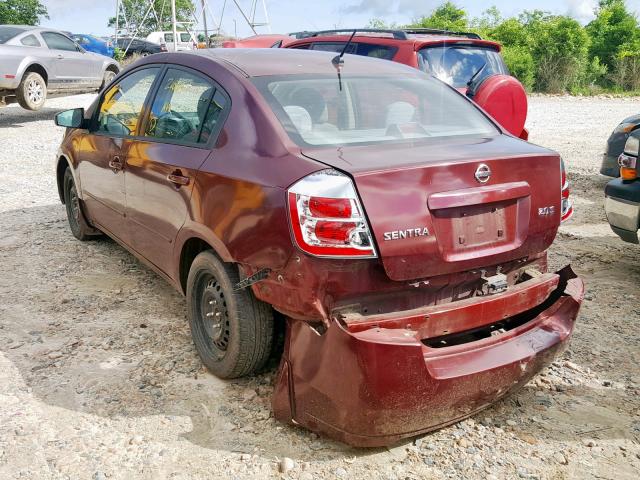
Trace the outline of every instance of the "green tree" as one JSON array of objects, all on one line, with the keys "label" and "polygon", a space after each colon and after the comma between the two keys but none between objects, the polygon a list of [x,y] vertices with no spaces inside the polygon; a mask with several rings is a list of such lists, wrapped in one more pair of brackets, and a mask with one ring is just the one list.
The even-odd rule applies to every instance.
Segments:
[{"label": "green tree", "polygon": [[532,46],[532,55],[536,64],[536,88],[543,91],[558,93],[574,87],[583,79],[588,65],[589,38],[584,28],[574,19],[564,16],[546,16],[529,23],[527,28],[531,29],[530,37]]},{"label": "green tree", "polygon": [[[125,15],[120,14],[118,29],[123,30],[129,29],[131,35],[138,29],[138,36],[145,36],[154,31],[166,31],[172,29],[171,20],[171,8],[169,0],[154,0],[154,9],[144,18],[149,8],[149,0],[122,0],[122,5],[124,9]],[[192,0],[176,0],[176,17],[178,22],[189,22],[194,20],[193,14],[194,10],[194,5]],[[108,25],[114,27],[116,23],[116,17],[110,17]],[[185,30],[180,25],[179,29]]]},{"label": "green tree", "polygon": [[480,17],[474,18],[469,22],[470,26],[475,30],[486,35],[489,31],[495,28],[503,22],[503,19],[500,11],[496,6],[492,6],[483,12]]},{"label": "green tree", "polygon": [[0,24],[29,25],[38,25],[41,17],[49,19],[46,7],[38,0],[0,0]]},{"label": "green tree", "polygon": [[365,28],[378,29],[392,29],[399,28],[399,26],[395,23],[388,23],[384,20],[379,18],[371,18],[365,27]]},{"label": "green tree", "polygon": [[535,83],[535,74],[536,70],[534,60],[528,47],[524,46],[515,45],[511,46],[504,46],[501,52],[504,60],[511,74],[519,80],[527,90],[531,90]]},{"label": "green tree", "polygon": [[591,58],[597,56],[603,64],[610,68],[614,67],[617,59],[625,47],[636,42],[639,37],[638,22],[635,16],[628,11],[624,0],[601,0],[596,11],[596,18],[587,25],[586,29],[591,39],[590,54]]},{"label": "green tree", "polygon": [[489,30],[487,36],[493,40],[500,42],[502,45],[510,47],[516,46],[523,47],[530,44],[529,34],[527,28],[516,18],[508,18],[503,21]]},{"label": "green tree", "polygon": [[468,18],[466,12],[450,1],[446,1],[434,10],[430,15],[421,17],[408,26],[416,28],[427,28],[442,29],[454,31],[462,31],[468,29]]}]

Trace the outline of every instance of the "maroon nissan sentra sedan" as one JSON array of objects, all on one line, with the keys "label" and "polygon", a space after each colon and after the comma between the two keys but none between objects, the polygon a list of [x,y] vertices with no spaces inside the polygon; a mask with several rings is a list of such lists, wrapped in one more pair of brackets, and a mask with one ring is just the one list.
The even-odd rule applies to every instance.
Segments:
[{"label": "maroon nissan sentra sedan", "polygon": [[335,53],[288,50],[224,50],[148,56],[115,78],[86,112],[80,109],[59,113],[56,123],[68,127],[58,155],[57,181],[73,235],[82,241],[103,232],[124,246],[186,295],[193,342],[206,367],[222,379],[248,375],[262,369],[273,348],[274,317],[286,319],[286,339],[273,399],[274,416],[358,446],[379,446],[444,426],[475,413],[526,382],[566,348],[583,298],[583,282],[567,267],[555,273],[547,271],[547,250],[555,238],[562,214],[562,161],[558,154],[505,134],[495,122],[453,88],[408,66],[347,54],[337,76]]}]

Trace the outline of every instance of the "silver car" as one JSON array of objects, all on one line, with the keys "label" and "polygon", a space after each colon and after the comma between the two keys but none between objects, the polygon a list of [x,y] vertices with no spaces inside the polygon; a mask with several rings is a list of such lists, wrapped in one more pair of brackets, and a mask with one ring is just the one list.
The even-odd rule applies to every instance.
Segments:
[{"label": "silver car", "polygon": [[87,51],[63,33],[52,29],[28,26],[0,25],[0,103],[16,100],[24,109],[39,110],[44,104],[48,93],[63,94],[80,93],[96,91],[113,79],[120,69],[119,64],[111,58]]}]

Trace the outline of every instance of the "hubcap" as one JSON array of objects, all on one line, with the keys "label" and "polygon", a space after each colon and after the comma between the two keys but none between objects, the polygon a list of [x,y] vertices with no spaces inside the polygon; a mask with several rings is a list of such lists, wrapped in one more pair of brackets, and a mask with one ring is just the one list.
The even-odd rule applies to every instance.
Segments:
[{"label": "hubcap", "polygon": [[29,100],[35,103],[40,103],[43,99],[43,86],[39,82],[35,80],[30,80],[27,86],[27,93]]},{"label": "hubcap", "polygon": [[230,332],[229,321],[224,294],[220,285],[215,279],[210,279],[207,284],[203,292],[201,303],[201,312],[204,329],[211,343],[220,351],[225,352],[229,344]]}]

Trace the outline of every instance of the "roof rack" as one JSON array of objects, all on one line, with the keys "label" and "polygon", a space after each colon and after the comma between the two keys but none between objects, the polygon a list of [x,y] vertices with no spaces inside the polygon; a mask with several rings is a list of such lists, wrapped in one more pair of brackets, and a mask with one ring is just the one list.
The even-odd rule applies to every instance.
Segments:
[{"label": "roof rack", "polygon": [[471,32],[459,32],[439,29],[425,28],[412,28],[408,29],[403,29],[402,31],[409,34],[431,34],[444,35],[459,36],[468,38],[473,39],[481,39],[481,36],[479,34]]},{"label": "roof rack", "polygon": [[361,28],[355,29],[343,29],[302,32],[295,32],[296,38],[305,38],[314,37],[331,34],[350,34],[355,30],[359,33],[384,33],[392,35],[394,39],[406,40],[410,38],[408,35],[413,34],[427,34],[442,35],[459,36],[474,39],[482,39],[478,34],[470,32],[458,32],[438,29],[426,28],[389,29]]}]

